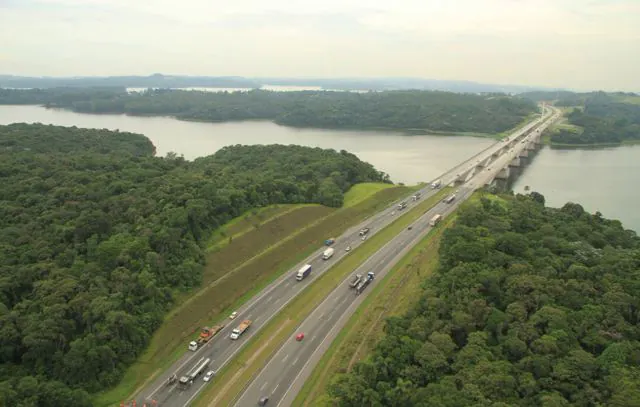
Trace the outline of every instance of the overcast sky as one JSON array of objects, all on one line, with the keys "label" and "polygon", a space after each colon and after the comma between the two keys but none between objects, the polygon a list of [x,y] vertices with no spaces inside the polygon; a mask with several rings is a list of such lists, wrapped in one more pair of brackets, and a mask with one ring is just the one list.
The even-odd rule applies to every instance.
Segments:
[{"label": "overcast sky", "polygon": [[493,83],[535,85],[572,88],[640,91],[640,0],[134,0],[0,0],[0,73],[38,76],[151,74],[155,73],[201,75],[354,77],[405,76],[439,79],[459,79]]}]

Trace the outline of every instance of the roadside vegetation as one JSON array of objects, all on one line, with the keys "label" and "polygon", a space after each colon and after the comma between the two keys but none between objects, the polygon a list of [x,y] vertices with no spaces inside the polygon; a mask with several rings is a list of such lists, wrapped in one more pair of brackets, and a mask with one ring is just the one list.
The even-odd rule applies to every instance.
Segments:
[{"label": "roadside vegetation", "polygon": [[337,374],[350,372],[356,363],[366,358],[384,336],[384,327],[388,317],[402,315],[417,304],[423,292],[423,281],[437,268],[439,243],[443,233],[455,220],[455,216],[448,216],[418,244],[379,282],[338,335],[321,359],[296,399],[294,405],[299,406],[334,406],[333,401],[327,392],[330,381]]},{"label": "roadside vegetation", "polygon": [[[126,368],[136,361],[166,317],[167,312],[204,281],[223,280],[223,264],[205,271],[206,250],[213,232],[221,225],[249,210],[274,204],[317,203],[336,208],[343,204],[344,194],[355,183],[384,181],[388,178],[350,153],[294,146],[229,146],[213,155],[190,162],[171,154],[163,158],[153,157],[154,147],[145,136],[115,132],[40,125],[18,124],[0,127],[0,171],[3,181],[0,198],[0,405],[20,404],[82,406],[92,405],[89,395],[120,383]],[[299,210],[322,217],[329,209],[312,205]],[[276,270],[285,257],[274,254],[267,270]],[[254,254],[245,249],[231,260],[239,268],[243,258]],[[286,236],[289,225],[265,229],[279,236]],[[229,277],[217,289],[228,289],[239,284]],[[245,273],[258,281],[265,270]],[[236,240],[247,245],[252,237],[247,233]],[[291,216],[299,222],[302,212],[291,212]],[[237,286],[231,293],[242,295]]]},{"label": "roadside vegetation", "polygon": [[360,93],[320,91],[280,92],[257,90],[246,92],[207,92],[151,89],[141,93],[128,93],[123,89],[95,88],[50,88],[46,89],[0,89],[0,104],[37,104],[49,107],[62,108],[82,113],[121,113],[137,115],[173,116],[179,119],[210,122],[219,122],[249,120],[269,120],[282,125],[298,127],[353,129],[407,130],[425,133],[434,132],[499,133],[517,126],[531,113],[538,110],[531,100],[499,94],[483,95],[413,90]]},{"label": "roadside vegetation", "polygon": [[[372,237],[337,263],[294,299],[276,316],[255,335],[232,361],[220,371],[213,381],[213,385],[208,386],[194,401],[194,405],[204,406],[229,405],[250,381],[254,374],[258,373],[269,358],[294,331],[295,327],[299,325],[328,294],[361,264],[381,247],[418,218],[450,192],[450,188],[445,188],[437,194],[425,200]],[[387,189],[378,193],[385,193],[392,190]]]},{"label": "roadside vegetation", "polygon": [[347,406],[405,405],[454,407],[471,405],[496,406],[583,406],[605,405],[616,407],[640,405],[640,328],[638,310],[640,306],[640,240],[635,232],[623,228],[619,221],[604,219],[600,213],[588,214],[579,204],[569,203],[558,209],[544,207],[544,196],[534,192],[529,195],[503,196],[499,199],[481,198],[478,203],[461,208],[454,226],[445,231],[441,241],[439,267],[425,283],[425,289],[418,302],[403,315],[387,318],[384,336],[368,358],[356,364],[350,373],[337,374],[328,388],[334,405]]},{"label": "roadside vegetation", "polygon": [[[204,283],[199,290],[184,296],[184,302],[172,309],[154,335],[147,350],[127,372],[124,378],[117,387],[97,397],[94,404],[106,407],[131,397],[145,383],[152,380],[186,351],[186,345],[199,331],[202,326],[226,321],[228,314],[250,298],[271,282],[319,248],[327,236],[338,236],[345,230],[386,207],[398,199],[408,194],[416,188],[391,186],[371,195],[359,204],[348,208],[335,209],[322,206],[304,206],[272,220],[259,229],[249,232],[241,238],[228,244],[225,248],[208,256],[204,274]],[[247,242],[254,242],[257,248],[262,244],[262,251],[252,251]],[[271,234],[269,228],[280,228],[280,238]],[[221,268],[227,271],[219,274]],[[226,266],[235,263],[236,267]]]}]

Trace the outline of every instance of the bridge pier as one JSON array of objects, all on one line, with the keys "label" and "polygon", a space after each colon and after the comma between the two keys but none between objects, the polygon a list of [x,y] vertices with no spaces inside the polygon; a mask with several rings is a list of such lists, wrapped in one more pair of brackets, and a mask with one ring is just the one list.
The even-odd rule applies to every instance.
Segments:
[{"label": "bridge pier", "polygon": [[508,165],[508,167],[518,167],[522,164],[521,163],[520,157],[515,157]]},{"label": "bridge pier", "polygon": [[508,166],[504,168],[495,176],[495,179],[503,180],[507,180],[509,177],[510,173],[509,166]]},{"label": "bridge pier", "polygon": [[525,148],[518,153],[518,158],[527,158],[529,154],[528,155],[528,150]]}]

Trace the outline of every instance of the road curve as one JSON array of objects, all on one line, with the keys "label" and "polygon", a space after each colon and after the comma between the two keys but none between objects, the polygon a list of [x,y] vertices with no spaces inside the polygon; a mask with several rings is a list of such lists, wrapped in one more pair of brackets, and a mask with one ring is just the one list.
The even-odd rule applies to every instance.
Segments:
[{"label": "road curve", "polygon": [[[186,374],[201,360],[209,358],[211,362],[208,369],[218,371],[230,361],[242,348],[250,338],[254,335],[275,315],[308,285],[325,272],[336,262],[348,253],[343,250],[348,244],[355,250],[362,242],[358,234],[359,230],[364,227],[372,228],[369,234],[373,235],[420,202],[415,202],[405,197],[407,208],[401,212],[396,209],[398,202],[348,230],[338,238],[333,246],[336,250],[332,259],[324,261],[320,258],[325,246],[284,274],[262,290],[259,294],[239,309],[237,317],[234,321],[227,321],[227,326],[209,343],[195,352],[188,352],[185,345],[185,355],[176,362],[162,375],[137,394],[135,400],[139,406],[144,404],[165,407],[186,407],[208,383],[199,378],[188,389],[180,389],[175,385],[166,385],[167,378],[173,374],[179,377]],[[461,173],[475,167],[478,160],[483,160],[504,148],[503,142],[498,142],[439,177],[444,185],[451,183]],[[254,323],[239,339],[234,341],[229,339],[230,332],[242,319],[251,319]],[[310,276],[299,283],[293,276],[302,265],[308,263],[314,268]],[[535,120],[512,135],[510,139],[517,138],[542,121],[543,117]],[[424,200],[433,195],[438,191],[425,186],[421,191]]]}]

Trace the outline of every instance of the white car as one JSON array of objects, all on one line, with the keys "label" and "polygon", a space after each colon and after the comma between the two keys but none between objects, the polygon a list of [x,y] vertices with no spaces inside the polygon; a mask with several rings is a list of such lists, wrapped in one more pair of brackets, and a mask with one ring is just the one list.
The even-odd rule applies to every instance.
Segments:
[{"label": "white car", "polygon": [[214,371],[208,371],[204,377],[203,380],[206,382],[210,381],[211,379],[214,375]]},{"label": "white car", "polygon": [[229,317],[230,320],[232,320],[236,318],[237,314],[237,312],[232,312]]}]

